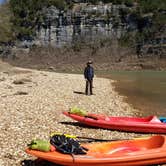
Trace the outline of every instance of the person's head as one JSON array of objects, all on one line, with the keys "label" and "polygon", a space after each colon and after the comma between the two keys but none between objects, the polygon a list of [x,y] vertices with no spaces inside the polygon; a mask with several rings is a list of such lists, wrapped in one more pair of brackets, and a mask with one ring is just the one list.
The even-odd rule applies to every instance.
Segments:
[{"label": "person's head", "polygon": [[88,66],[92,65],[92,63],[93,63],[90,59],[87,63]]}]

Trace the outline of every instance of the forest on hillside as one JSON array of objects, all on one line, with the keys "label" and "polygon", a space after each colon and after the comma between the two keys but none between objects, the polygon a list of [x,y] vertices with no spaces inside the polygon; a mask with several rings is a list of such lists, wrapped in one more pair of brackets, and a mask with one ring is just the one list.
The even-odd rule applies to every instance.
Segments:
[{"label": "forest on hillside", "polygon": [[[120,10],[120,19],[119,23],[127,23],[126,18],[130,16],[136,25],[136,30],[129,29],[118,41],[120,46],[127,47],[131,47],[131,45],[134,45],[137,53],[141,55],[141,48],[146,44],[156,44],[157,41],[165,50],[166,30],[166,1],[160,0],[44,0],[46,1],[40,0],[10,0],[8,4],[4,5],[5,10],[7,14],[7,18],[3,17],[2,13],[1,11],[0,16],[7,20],[3,22],[9,22],[5,25],[1,24],[0,33],[1,37],[0,42],[5,42],[17,40],[21,40],[28,37],[36,37],[36,31],[37,27],[41,24],[44,18],[42,11],[43,8],[47,8],[51,6],[55,6],[59,10],[63,12],[70,10],[72,11],[75,5],[79,5],[81,3],[93,4],[94,5],[104,3],[111,3],[114,5],[124,5],[128,7]],[[117,20],[114,19],[114,25],[118,24]],[[109,19],[113,15],[108,14]],[[8,37],[4,37],[5,34]]]}]

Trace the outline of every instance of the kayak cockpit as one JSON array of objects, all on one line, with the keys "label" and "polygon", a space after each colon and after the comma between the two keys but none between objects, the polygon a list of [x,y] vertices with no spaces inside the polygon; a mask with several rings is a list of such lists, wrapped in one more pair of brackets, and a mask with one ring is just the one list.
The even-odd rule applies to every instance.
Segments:
[{"label": "kayak cockpit", "polygon": [[113,122],[121,121],[125,121],[129,122],[140,123],[138,122],[143,123],[150,123],[148,122],[153,123],[161,123],[161,121],[155,116],[151,116],[143,118],[139,117],[109,117],[109,120]]},{"label": "kayak cockpit", "polygon": [[90,114],[87,116],[84,117],[87,118],[88,118],[92,120],[101,120],[105,121],[109,122],[107,121],[114,122],[120,122],[124,121],[125,123],[125,121],[129,122],[140,123],[138,122],[143,123],[150,123],[148,122],[153,123],[161,123],[160,119],[159,119],[155,116],[150,116],[142,118],[140,117],[118,117],[108,116],[97,114]]},{"label": "kayak cockpit", "polygon": [[108,142],[100,144],[96,143],[97,144],[90,145],[88,155],[99,157],[100,156],[104,157],[112,155],[118,155],[131,153],[139,151],[143,151],[160,148],[164,145],[165,141],[165,140],[164,136],[153,136],[150,138],[145,138],[130,140],[122,141],[118,141]]}]

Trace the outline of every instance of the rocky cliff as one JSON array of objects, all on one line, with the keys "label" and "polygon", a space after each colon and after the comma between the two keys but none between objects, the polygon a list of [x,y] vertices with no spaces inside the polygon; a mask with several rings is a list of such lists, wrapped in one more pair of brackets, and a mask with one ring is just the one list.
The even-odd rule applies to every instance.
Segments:
[{"label": "rocky cliff", "polygon": [[44,16],[44,18],[38,26],[37,31],[37,38],[36,43],[40,45],[46,45],[50,44],[50,45],[55,47],[59,47],[76,42],[82,40],[94,40],[107,37],[110,38],[118,38],[125,33],[127,25],[123,24],[120,18],[120,14],[119,13],[121,9],[127,8],[126,6],[122,5],[102,4],[95,5],[83,3],[84,4],[75,5],[72,10],[62,11],[58,10],[54,5],[48,8],[44,8],[42,12]]}]

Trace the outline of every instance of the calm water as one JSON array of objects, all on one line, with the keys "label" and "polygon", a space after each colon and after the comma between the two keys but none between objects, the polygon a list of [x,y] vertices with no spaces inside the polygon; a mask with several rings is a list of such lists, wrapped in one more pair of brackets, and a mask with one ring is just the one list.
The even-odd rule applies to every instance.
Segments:
[{"label": "calm water", "polygon": [[160,116],[166,116],[166,71],[124,71],[122,72],[111,72],[109,76],[110,77],[115,80],[117,80],[116,84],[115,82],[116,90],[122,95],[128,96],[126,100],[136,108],[140,109],[142,115],[150,115],[154,114]]}]

